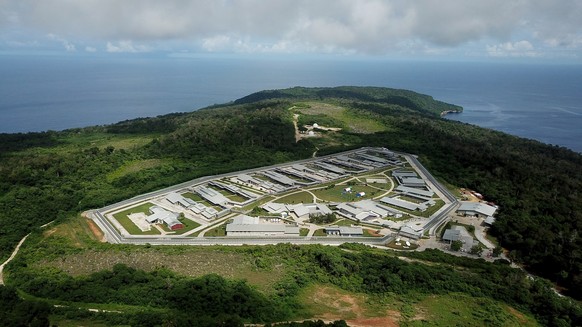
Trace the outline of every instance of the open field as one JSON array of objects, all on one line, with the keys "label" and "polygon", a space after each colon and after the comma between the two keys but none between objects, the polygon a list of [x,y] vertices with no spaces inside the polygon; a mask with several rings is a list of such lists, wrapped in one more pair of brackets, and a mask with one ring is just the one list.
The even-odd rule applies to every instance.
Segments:
[{"label": "open field", "polygon": [[228,223],[223,223],[205,232],[204,236],[209,237],[221,237],[226,236],[226,224]]},{"label": "open field", "polygon": [[335,286],[322,284],[312,284],[301,291],[299,297],[300,302],[304,305],[307,317],[315,319],[333,320],[342,319],[347,320],[349,326],[381,326],[385,327],[394,326],[398,326],[398,322],[400,318],[400,313],[395,305],[391,304],[385,305],[378,301],[374,301],[369,295],[345,291]]},{"label": "open field", "polygon": [[149,214],[149,208],[155,205],[151,203],[147,202],[138,206],[132,207],[123,211],[117,213],[112,216],[131,234],[134,235],[155,235],[160,234],[159,230],[153,228],[149,231],[143,231],[138,228],[127,216],[133,213],[143,213],[147,215]]},{"label": "open field", "polygon": [[166,226],[162,224],[162,228],[173,235],[180,235],[185,233],[200,226],[200,224],[196,222],[186,218],[180,218],[179,220],[184,226],[184,228],[177,230],[172,231]]},{"label": "open field", "polygon": [[226,278],[242,279],[246,280],[263,291],[270,292],[275,283],[283,277],[285,270],[283,266],[278,265],[267,271],[256,268],[252,257],[246,254],[229,252],[211,248],[198,248],[176,249],[172,251],[153,247],[149,249],[145,248],[135,249],[131,251],[117,251],[113,250],[107,251],[89,250],[74,254],[66,255],[54,260],[34,263],[39,266],[57,268],[73,276],[87,275],[102,270],[111,270],[115,264],[122,263],[134,268],[150,271],[162,268],[167,268],[181,275],[195,277],[201,276],[213,273],[220,275]]},{"label": "open field", "polygon": [[159,166],[163,164],[165,160],[157,159],[147,159],[143,160],[136,160],[128,162],[123,165],[114,171],[107,175],[107,180],[110,182],[132,173],[135,173],[145,169],[154,168]]},{"label": "open field", "polygon": [[313,203],[313,197],[310,193],[303,191],[302,192],[294,193],[276,200],[276,201],[273,202],[280,203],[288,204],[305,203]]},{"label": "open field", "polygon": [[525,315],[506,305],[490,299],[484,298],[478,298],[460,294],[450,294],[448,295],[438,295],[428,296],[415,305],[415,315],[409,320],[402,325],[405,326],[426,326],[426,322],[429,320],[431,325],[438,326],[538,326],[534,319]]},{"label": "open field", "polygon": [[[367,199],[371,198],[380,191],[371,187],[362,185],[358,185],[350,186],[343,184],[341,185],[336,185],[331,188],[325,188],[313,190],[312,191],[318,198],[325,201],[334,202],[351,202],[357,200],[363,199]],[[356,194],[360,192],[364,192],[367,194],[359,199]],[[345,187],[351,187],[351,193],[344,192]]]},{"label": "open field", "polygon": [[341,126],[325,126],[328,127],[343,127],[347,131],[365,134],[373,133],[387,130],[387,126],[381,123],[375,119],[341,106],[327,103],[315,102],[309,102],[300,108],[294,110],[300,114],[306,115],[300,118],[301,121],[311,120],[309,123],[317,122],[318,115],[324,115],[340,122],[341,122]]},{"label": "open field", "polygon": [[182,194],[183,197],[188,198],[194,201],[203,201],[204,199],[199,195],[194,193],[188,192]]}]

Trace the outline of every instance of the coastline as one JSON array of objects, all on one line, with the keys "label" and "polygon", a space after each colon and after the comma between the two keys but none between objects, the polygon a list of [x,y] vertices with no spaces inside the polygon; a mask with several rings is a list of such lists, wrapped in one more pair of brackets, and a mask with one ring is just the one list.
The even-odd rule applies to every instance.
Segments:
[{"label": "coastline", "polygon": [[463,112],[462,108],[461,110],[446,110],[441,112],[440,115],[441,118],[447,115],[447,114],[454,113],[461,113]]}]

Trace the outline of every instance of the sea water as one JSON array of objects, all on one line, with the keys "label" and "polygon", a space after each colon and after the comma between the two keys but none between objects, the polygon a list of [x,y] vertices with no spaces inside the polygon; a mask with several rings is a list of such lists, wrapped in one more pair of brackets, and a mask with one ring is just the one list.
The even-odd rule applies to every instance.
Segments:
[{"label": "sea water", "polygon": [[122,120],[195,110],[209,105],[228,102],[260,90],[284,88],[296,86],[338,86],[342,85],[379,86],[408,89],[431,95],[436,99],[463,106],[464,113],[447,115],[445,119],[453,119],[556,145],[564,146],[582,153],[582,66],[568,65],[449,62],[423,62],[336,58],[287,58],[216,57],[206,56],[186,58],[82,57],[0,56],[0,133],[56,130],[113,123]]}]

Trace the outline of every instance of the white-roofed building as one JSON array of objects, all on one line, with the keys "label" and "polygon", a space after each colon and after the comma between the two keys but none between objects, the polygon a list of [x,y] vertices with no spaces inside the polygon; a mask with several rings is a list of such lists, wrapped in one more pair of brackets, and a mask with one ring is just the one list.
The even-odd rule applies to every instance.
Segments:
[{"label": "white-roofed building", "polygon": [[229,202],[229,199],[227,198],[219,192],[211,188],[209,188],[204,186],[200,186],[193,189],[197,193],[206,200],[215,205],[224,206]]},{"label": "white-roofed building", "polygon": [[430,190],[425,190],[417,188],[410,187],[402,185],[399,185],[399,186],[395,188],[395,190],[402,193],[409,194],[418,195],[423,197],[430,198],[434,195],[434,192]]},{"label": "white-roofed building", "polygon": [[398,207],[411,211],[419,210],[420,211],[424,211],[427,209],[426,205],[411,202],[396,198],[384,197],[380,199],[381,202]]},{"label": "white-roofed building", "polygon": [[173,212],[167,210],[161,207],[157,206],[152,206],[149,210],[152,215],[146,216],[146,221],[151,224],[158,223],[163,223],[167,225],[171,230],[177,230],[185,227],[178,219],[180,214]]},{"label": "white-roofed building", "polygon": [[327,235],[334,235],[341,236],[354,237],[363,236],[363,230],[361,226],[329,226],[325,228],[325,231]]},{"label": "white-roofed building", "polygon": [[489,205],[485,203],[477,202],[468,202],[464,201],[466,202],[461,202],[461,204],[457,211],[458,214],[466,216],[472,216],[480,218],[486,218],[494,215],[497,209],[496,207]]},{"label": "white-roofed building", "polygon": [[166,200],[173,204],[177,204],[185,208],[188,208],[196,203],[196,202],[188,198],[186,198],[182,195],[175,192],[171,192],[173,193],[169,193],[166,197]]},{"label": "white-roofed building", "polygon": [[227,236],[239,236],[237,237],[245,236],[253,237],[272,236],[299,236],[299,228],[300,227],[281,223],[270,223],[262,222],[260,218],[242,215],[234,217],[232,223],[226,224],[226,230]]},{"label": "white-roofed building", "polygon": [[422,235],[422,231],[418,231],[407,225],[405,225],[401,227],[399,233],[400,236],[408,237],[414,239],[419,239]]}]

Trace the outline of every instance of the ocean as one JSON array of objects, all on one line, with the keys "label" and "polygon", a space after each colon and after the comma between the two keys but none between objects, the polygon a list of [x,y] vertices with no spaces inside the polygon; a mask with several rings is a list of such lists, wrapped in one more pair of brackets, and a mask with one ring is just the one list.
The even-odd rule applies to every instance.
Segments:
[{"label": "ocean", "polygon": [[256,91],[301,86],[338,86],[342,85],[379,86],[408,89],[430,95],[439,100],[464,106],[464,113],[450,114],[445,117],[568,148],[582,153],[582,66],[514,63],[427,62],[349,59],[340,57],[316,59],[229,57],[167,58],[97,57],[28,56],[22,57],[0,56],[0,133],[56,130],[113,123],[122,120],[195,110],[209,105],[229,102]]}]

